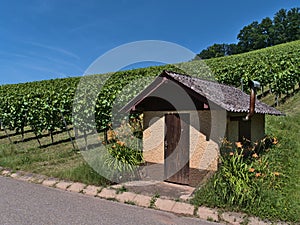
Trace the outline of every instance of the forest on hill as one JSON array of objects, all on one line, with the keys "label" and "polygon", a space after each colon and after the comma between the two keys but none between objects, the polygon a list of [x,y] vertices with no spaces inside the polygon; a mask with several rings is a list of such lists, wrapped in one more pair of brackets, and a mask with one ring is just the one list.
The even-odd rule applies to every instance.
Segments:
[{"label": "forest on hill", "polygon": [[267,17],[263,19],[260,23],[258,21],[254,21],[250,24],[243,27],[237,36],[238,42],[237,44],[214,44],[203,50],[196,56],[200,57],[202,59],[206,59],[219,57],[237,54],[247,52],[254,50],[260,49],[284,43],[294,41],[300,39],[300,15],[299,8],[293,8],[289,10],[281,9],[275,14],[273,19]]}]

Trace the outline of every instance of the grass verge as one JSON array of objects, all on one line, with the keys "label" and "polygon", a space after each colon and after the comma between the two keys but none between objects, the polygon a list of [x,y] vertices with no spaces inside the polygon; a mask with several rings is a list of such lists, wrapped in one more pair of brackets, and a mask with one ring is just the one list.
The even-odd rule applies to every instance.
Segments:
[{"label": "grass verge", "polygon": [[10,136],[14,144],[10,144],[4,131],[0,131],[0,165],[15,170],[21,170],[46,175],[52,177],[90,184],[104,186],[110,182],[94,171],[85,161],[79,151],[73,149],[71,142],[65,141],[69,138],[66,132],[59,133],[55,135],[55,143],[51,145],[51,139],[47,134],[40,140],[44,147],[40,148],[38,143],[33,134],[29,131],[25,133],[25,141],[21,142],[21,135],[17,135],[11,132]]}]

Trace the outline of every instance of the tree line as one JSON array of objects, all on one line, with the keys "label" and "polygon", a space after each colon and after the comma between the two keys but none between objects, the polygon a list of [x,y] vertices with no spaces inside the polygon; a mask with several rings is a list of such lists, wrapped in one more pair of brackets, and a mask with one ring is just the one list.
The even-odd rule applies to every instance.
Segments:
[{"label": "tree line", "polygon": [[203,59],[215,58],[225,56],[247,52],[272,46],[279,44],[288,42],[298,40],[300,39],[300,17],[299,8],[293,8],[287,11],[286,9],[281,9],[274,15],[273,20],[268,17],[264,18],[261,22],[255,21],[248,25],[242,28],[237,36],[238,42],[237,44],[214,44],[206,49],[202,50],[197,56]]}]

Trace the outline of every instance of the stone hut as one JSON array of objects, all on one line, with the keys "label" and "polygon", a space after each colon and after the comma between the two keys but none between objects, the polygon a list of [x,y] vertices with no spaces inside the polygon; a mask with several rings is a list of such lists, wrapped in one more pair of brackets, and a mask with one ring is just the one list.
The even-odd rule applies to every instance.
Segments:
[{"label": "stone hut", "polygon": [[253,141],[263,138],[265,134],[265,115],[283,115],[280,111],[265,104],[259,101],[255,101],[255,114],[249,118],[245,119],[249,113],[250,101],[249,95],[236,88],[218,83],[168,71],[163,71],[151,84],[129,102],[122,110],[128,112],[143,112],[143,151],[144,159],[147,164],[146,168],[147,178],[154,180],[163,180],[171,182],[193,186],[197,186],[217,170],[219,155],[219,145],[221,139],[226,138],[232,142],[236,142],[246,138]]}]

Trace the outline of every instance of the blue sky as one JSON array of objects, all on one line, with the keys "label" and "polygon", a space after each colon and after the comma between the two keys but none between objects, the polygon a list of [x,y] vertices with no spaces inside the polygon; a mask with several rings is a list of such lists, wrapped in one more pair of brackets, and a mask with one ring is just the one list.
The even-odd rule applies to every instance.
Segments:
[{"label": "blue sky", "polygon": [[189,0],[185,1],[179,0],[152,0],[148,1],[138,0],[42,0],[0,0],[0,71],[1,75],[0,84],[7,84],[82,75],[93,61],[106,52],[120,45],[135,41],[148,40],[161,40],[175,43],[187,48],[196,53],[215,43],[237,43],[236,37],[242,27],[256,20],[260,22],[264,18],[268,16],[272,18],[277,11],[282,8],[288,9],[299,6],[298,0],[229,0],[225,1],[219,0],[202,1],[198,0]]}]

